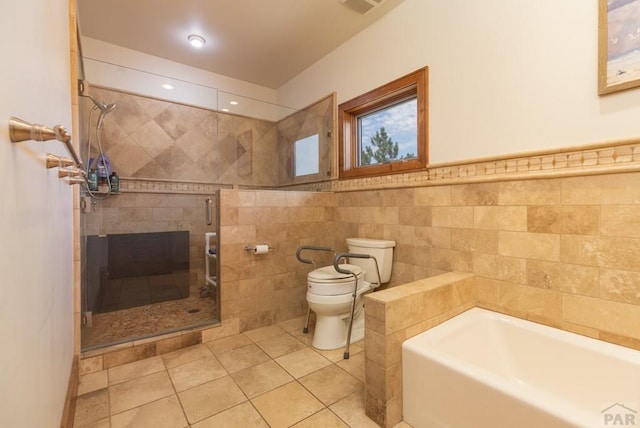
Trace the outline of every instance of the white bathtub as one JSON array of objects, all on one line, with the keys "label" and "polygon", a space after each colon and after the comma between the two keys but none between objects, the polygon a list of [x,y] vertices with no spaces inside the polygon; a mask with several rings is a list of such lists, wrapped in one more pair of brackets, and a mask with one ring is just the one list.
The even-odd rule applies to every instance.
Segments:
[{"label": "white bathtub", "polygon": [[474,308],[404,342],[402,349],[403,373],[403,420],[415,428],[430,427],[515,427],[524,428],[633,426],[640,427],[640,352],[626,348],[478,308]]}]

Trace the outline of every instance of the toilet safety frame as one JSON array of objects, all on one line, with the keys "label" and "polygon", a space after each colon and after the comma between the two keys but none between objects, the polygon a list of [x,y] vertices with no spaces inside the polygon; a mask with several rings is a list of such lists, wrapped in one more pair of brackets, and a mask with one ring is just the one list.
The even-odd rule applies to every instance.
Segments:
[{"label": "toilet safety frame", "polygon": [[[368,254],[352,253],[341,253],[335,254],[334,250],[330,247],[308,246],[300,246],[295,254],[297,258],[301,263],[312,264],[316,270],[316,264],[313,260],[302,258],[301,253],[304,250],[310,250],[330,252],[334,253],[333,267],[337,272],[354,276],[354,289],[352,295],[352,304],[348,330],[347,334],[345,350],[343,354],[343,359],[350,359],[349,351],[357,297],[357,291],[358,287],[357,274],[347,269],[343,269],[339,265],[340,260],[344,258],[352,258],[373,259],[376,268],[376,272],[378,279],[378,285],[381,285],[381,277],[378,263],[376,258]],[[308,327],[311,311],[310,307],[308,309],[305,325],[303,329],[303,333],[308,333]]]}]

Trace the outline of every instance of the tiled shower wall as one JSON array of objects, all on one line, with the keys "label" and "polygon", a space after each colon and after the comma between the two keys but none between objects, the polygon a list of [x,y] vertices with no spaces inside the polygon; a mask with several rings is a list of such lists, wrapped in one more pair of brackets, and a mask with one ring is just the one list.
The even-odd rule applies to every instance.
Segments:
[{"label": "tiled shower wall", "polygon": [[[124,177],[166,180],[190,181],[234,185],[273,186],[278,184],[277,154],[276,128],[275,123],[237,116],[101,88],[91,88],[92,95],[106,103],[116,103],[117,107],[105,117],[101,144],[111,162],[112,168]],[[92,139],[95,148],[96,139],[94,134]],[[86,101],[85,109],[92,105]]]},{"label": "tiled shower wall", "polygon": [[394,239],[397,243],[390,287],[449,271],[469,272],[476,274],[477,298],[480,306],[620,344],[640,349],[640,192],[640,172],[533,180],[510,180],[499,182],[346,192],[337,193],[334,223],[338,242],[349,236]]}]

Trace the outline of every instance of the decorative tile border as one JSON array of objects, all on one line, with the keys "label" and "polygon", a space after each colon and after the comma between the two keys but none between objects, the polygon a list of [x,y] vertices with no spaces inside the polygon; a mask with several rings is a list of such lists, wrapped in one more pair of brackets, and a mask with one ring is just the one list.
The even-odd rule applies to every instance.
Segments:
[{"label": "decorative tile border", "polygon": [[230,188],[233,186],[212,183],[166,180],[142,179],[138,178],[122,177],[120,180],[120,191],[127,193],[152,193],[175,194],[211,194],[221,188]]},{"label": "decorative tile border", "polygon": [[332,186],[333,191],[342,191],[378,188],[423,186],[483,181],[500,181],[516,179],[550,178],[564,176],[587,175],[640,171],[640,139],[632,139],[556,150],[550,150],[490,158],[481,158],[458,162],[450,162],[430,165],[426,171],[411,173],[335,181]]}]

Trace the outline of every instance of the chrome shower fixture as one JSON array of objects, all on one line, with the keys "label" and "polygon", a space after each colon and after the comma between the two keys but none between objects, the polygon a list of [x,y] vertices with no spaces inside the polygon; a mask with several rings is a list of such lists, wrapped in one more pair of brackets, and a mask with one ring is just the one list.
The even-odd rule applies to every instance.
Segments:
[{"label": "chrome shower fixture", "polygon": [[116,106],[116,103],[108,104],[106,104],[98,100],[94,97],[91,95],[86,95],[87,97],[91,99],[98,109],[100,109],[102,113],[106,114],[113,110]]},{"label": "chrome shower fixture", "polygon": [[100,111],[98,119],[97,128],[99,131],[102,127],[104,118],[107,114],[115,109],[117,103],[106,104],[98,100],[91,95],[88,94],[83,96],[85,96],[92,100],[94,104]]}]

